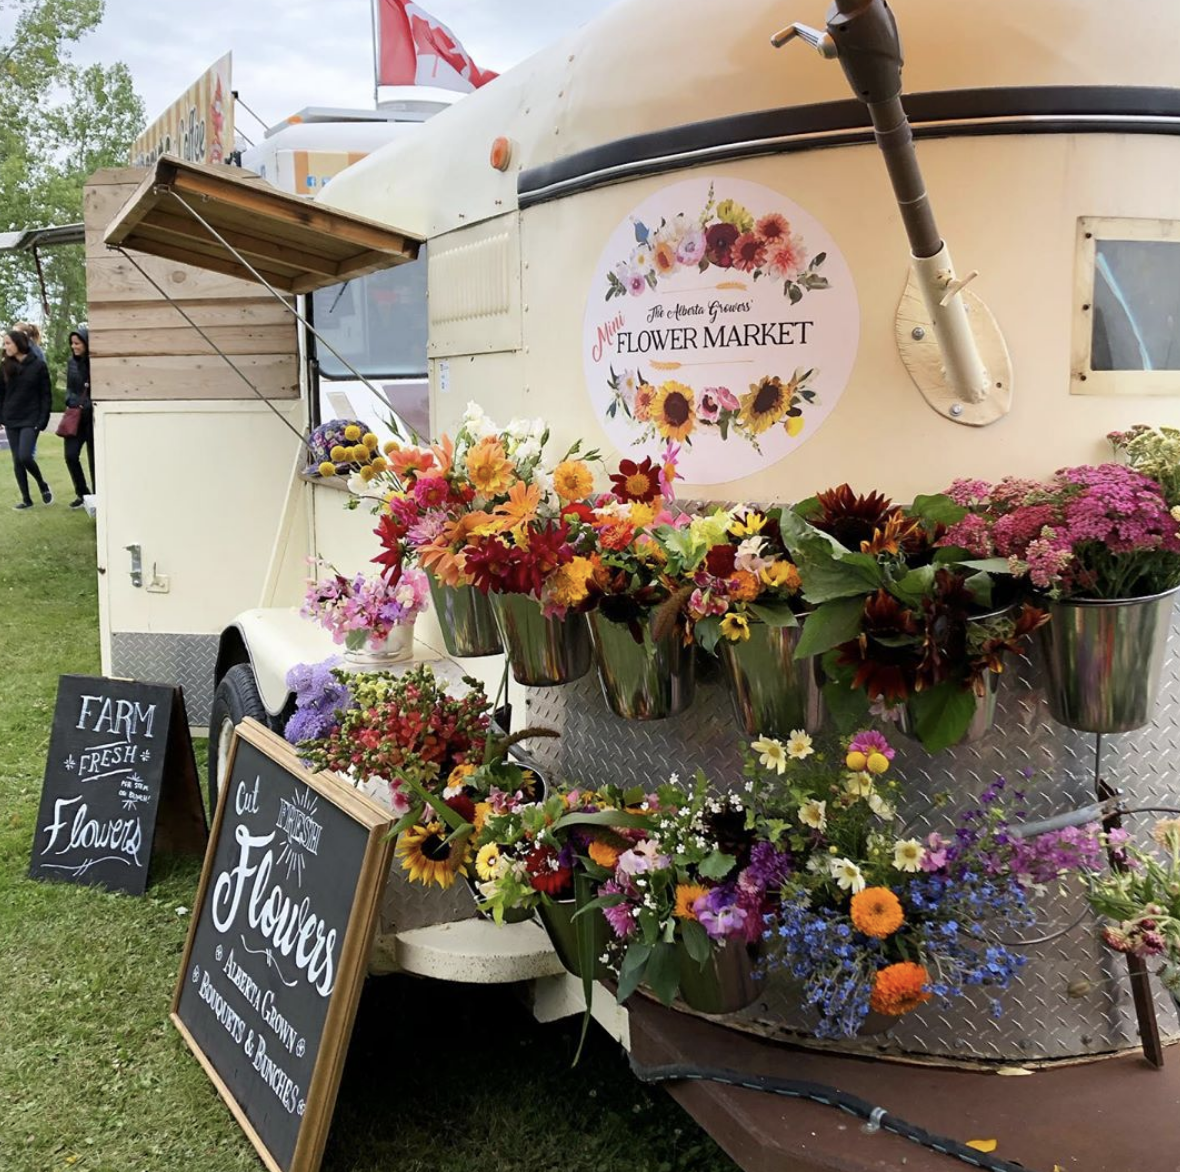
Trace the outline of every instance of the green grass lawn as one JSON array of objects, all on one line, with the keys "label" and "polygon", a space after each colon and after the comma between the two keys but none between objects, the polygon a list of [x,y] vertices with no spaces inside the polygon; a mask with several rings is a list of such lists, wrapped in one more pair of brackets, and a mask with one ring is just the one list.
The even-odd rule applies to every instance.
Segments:
[{"label": "green grass lawn", "polygon": [[[56,438],[44,438],[43,465],[60,503],[16,514],[8,507],[18,499],[7,452],[0,453],[0,862],[0,1171],[35,1172],[69,1168],[98,1172],[231,1172],[260,1169],[262,1164],[166,1018],[199,874],[196,860],[157,860],[144,899],[26,879],[58,676],[64,673],[99,674],[94,522],[64,506],[73,497]],[[323,1167],[328,1172],[614,1172],[733,1172],[734,1166],[670,1099],[635,1082],[618,1047],[597,1030],[578,1069],[569,1066],[576,1040],[574,1023],[539,1027],[504,988],[448,985],[395,977],[368,981]]]}]

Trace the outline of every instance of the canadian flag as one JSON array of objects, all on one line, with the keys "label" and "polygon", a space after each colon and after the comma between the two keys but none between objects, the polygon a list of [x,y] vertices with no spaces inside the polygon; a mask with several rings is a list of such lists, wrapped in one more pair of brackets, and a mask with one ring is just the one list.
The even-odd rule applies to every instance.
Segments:
[{"label": "canadian flag", "polygon": [[478,88],[496,77],[497,73],[478,68],[449,28],[409,0],[378,0],[378,85],[425,85],[467,92]]}]

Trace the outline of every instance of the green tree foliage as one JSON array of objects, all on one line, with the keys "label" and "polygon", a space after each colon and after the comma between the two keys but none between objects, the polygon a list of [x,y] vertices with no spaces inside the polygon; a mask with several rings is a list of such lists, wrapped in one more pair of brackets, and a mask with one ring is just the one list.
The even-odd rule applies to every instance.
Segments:
[{"label": "green tree foliage", "polygon": [[[102,20],[105,0],[0,0],[0,28],[11,29],[7,44],[0,43],[0,232],[81,221],[83,184],[100,167],[126,164],[131,143],[144,124],[144,106],[135,91],[125,64],[78,66],[71,61],[70,48]],[[39,253],[50,306],[42,340],[57,384],[62,384],[68,351],[68,332],[86,316],[84,249],[80,244],[44,249]],[[10,323],[40,305],[41,293],[33,257],[26,253],[0,253],[0,322]]]}]

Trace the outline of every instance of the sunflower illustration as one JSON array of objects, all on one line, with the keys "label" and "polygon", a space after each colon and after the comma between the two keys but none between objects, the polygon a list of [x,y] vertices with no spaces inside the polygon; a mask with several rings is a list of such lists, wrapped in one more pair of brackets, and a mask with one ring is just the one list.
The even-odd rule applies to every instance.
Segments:
[{"label": "sunflower illustration", "polygon": [[409,873],[410,880],[428,886],[434,883],[445,889],[452,886],[466,859],[467,845],[465,841],[446,843],[446,830],[440,822],[431,822],[424,825],[420,824],[405,830],[399,837],[395,853],[401,858],[403,870]]},{"label": "sunflower illustration", "polygon": [[695,426],[695,398],[693,390],[685,384],[670,380],[661,385],[651,401],[650,417],[660,435],[669,440],[678,441],[687,439]]},{"label": "sunflower illustration", "polygon": [[755,436],[767,431],[782,420],[791,406],[795,385],[794,380],[784,385],[779,376],[766,376],[758,384],[751,384],[749,392],[741,397],[741,410],[738,423]]}]

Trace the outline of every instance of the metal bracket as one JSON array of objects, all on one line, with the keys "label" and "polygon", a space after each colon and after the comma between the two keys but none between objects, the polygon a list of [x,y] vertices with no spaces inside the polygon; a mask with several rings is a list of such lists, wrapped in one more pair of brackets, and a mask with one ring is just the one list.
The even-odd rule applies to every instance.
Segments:
[{"label": "metal bracket", "polygon": [[133,587],[140,589],[143,585],[142,560],[142,549],[140,544],[134,543],[124,547],[131,555],[131,567],[129,573]]}]

